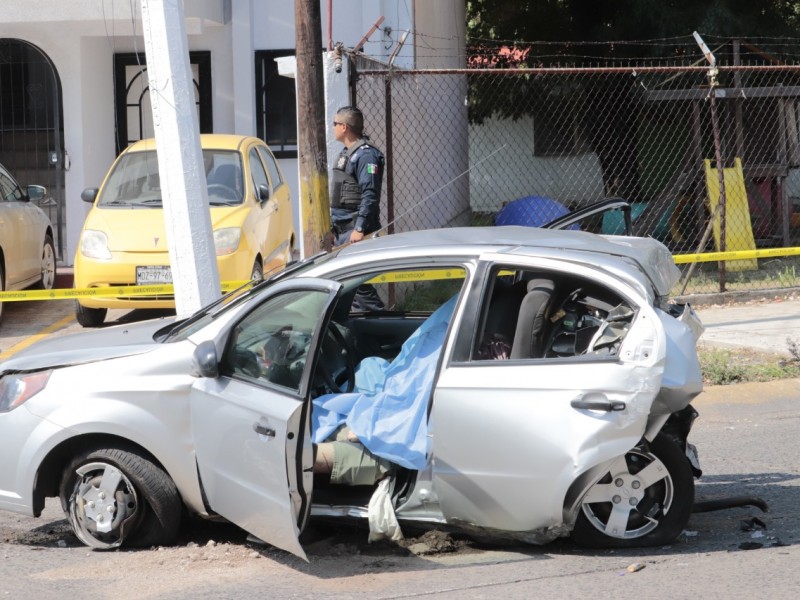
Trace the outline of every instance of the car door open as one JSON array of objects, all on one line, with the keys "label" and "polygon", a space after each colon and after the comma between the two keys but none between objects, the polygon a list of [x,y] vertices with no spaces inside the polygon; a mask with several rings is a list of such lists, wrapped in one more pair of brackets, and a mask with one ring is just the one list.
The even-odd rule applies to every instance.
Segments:
[{"label": "car door open", "polygon": [[201,377],[193,386],[191,402],[191,422],[199,474],[210,509],[266,542],[306,559],[298,538],[310,509],[313,455],[309,425],[310,404],[308,400],[309,380],[321,333],[337,297],[340,285],[329,280],[299,280],[275,286],[276,291],[219,337],[223,348],[218,377]]}]

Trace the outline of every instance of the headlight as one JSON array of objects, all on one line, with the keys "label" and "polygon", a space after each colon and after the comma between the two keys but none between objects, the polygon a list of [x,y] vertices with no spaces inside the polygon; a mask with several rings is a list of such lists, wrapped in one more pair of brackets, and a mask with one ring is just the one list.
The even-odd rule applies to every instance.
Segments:
[{"label": "headlight", "polygon": [[46,387],[49,378],[53,370],[45,370],[32,373],[10,374],[3,376],[0,380],[0,413],[4,412],[8,412],[19,406]]},{"label": "headlight", "polygon": [[221,256],[232,254],[237,250],[240,242],[241,234],[241,229],[237,227],[232,228],[224,228],[216,230],[213,233],[216,255]]},{"label": "headlight", "polygon": [[81,237],[81,254],[89,258],[105,260],[110,260],[112,256],[108,246],[108,240],[105,232],[94,230],[85,230]]}]

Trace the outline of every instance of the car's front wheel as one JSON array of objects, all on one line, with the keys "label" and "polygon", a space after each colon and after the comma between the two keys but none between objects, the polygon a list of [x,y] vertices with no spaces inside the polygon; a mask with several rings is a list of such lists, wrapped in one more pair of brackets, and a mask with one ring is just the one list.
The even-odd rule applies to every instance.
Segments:
[{"label": "car's front wheel", "polygon": [[90,308],[82,306],[76,299],[75,304],[75,309],[76,319],[79,324],[84,327],[100,327],[103,323],[107,314],[107,309],[103,308]]},{"label": "car's front wheel", "polygon": [[673,541],[685,527],[691,515],[694,498],[694,479],[689,462],[675,441],[660,433],[647,447],[635,448],[613,463],[609,472],[589,490],[582,502],[581,510],[572,533],[573,540],[579,545],[594,548],[632,548],[667,544]]},{"label": "car's front wheel", "polygon": [[100,448],[85,453],[74,459],[65,472],[60,487],[61,504],[68,520],[77,537],[86,545],[100,549],[110,549],[120,547],[147,547],[174,543],[181,522],[182,502],[174,483],[164,470],[150,459],[134,451],[111,448]]},{"label": "car's front wheel", "polygon": [[44,240],[41,262],[41,275],[37,287],[41,289],[53,289],[56,275],[56,257],[54,245],[51,236],[47,235]]}]

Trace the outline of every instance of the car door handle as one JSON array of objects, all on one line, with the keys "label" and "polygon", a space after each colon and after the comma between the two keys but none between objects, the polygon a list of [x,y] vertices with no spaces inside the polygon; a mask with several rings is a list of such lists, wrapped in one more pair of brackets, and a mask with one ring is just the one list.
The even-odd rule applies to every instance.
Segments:
[{"label": "car door handle", "polygon": [[259,422],[255,422],[253,426],[254,431],[260,435],[264,435],[270,437],[275,437],[276,433],[274,429],[267,427]]},{"label": "car door handle", "polygon": [[613,412],[624,411],[626,408],[626,403],[621,401],[613,401],[605,399],[593,399],[589,400],[583,399],[575,399],[571,401],[571,406],[576,409],[587,410],[597,410],[609,412]]}]

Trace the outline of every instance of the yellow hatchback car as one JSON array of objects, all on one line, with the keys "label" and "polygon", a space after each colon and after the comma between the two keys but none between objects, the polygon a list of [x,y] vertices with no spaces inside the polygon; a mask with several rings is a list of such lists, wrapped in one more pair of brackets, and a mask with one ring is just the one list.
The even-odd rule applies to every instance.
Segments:
[{"label": "yellow hatchback car", "polygon": [[[295,241],[289,188],[276,160],[266,144],[258,138],[238,135],[205,134],[200,136],[208,193],[213,234],[221,281],[262,280],[265,273],[280,269],[290,261]],[[82,200],[94,203],[84,224],[74,262],[74,284],[76,288],[146,285],[172,282],[162,203],[155,139],[147,139],[131,144],[115,161],[100,188],[88,188],[81,194]],[[117,295],[112,297],[81,298],[75,301],[76,319],[83,327],[97,327],[103,323],[108,309],[175,308],[174,295],[151,296]]]}]

